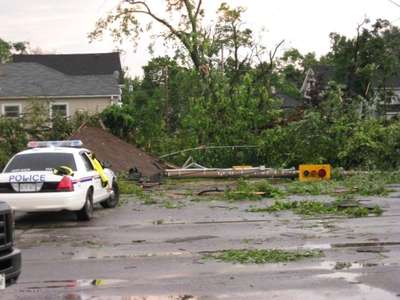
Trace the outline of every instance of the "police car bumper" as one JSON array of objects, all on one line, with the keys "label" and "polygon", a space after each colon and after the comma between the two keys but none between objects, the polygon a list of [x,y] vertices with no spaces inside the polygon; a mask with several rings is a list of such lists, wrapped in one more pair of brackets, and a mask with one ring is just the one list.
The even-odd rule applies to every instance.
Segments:
[{"label": "police car bumper", "polygon": [[21,254],[20,250],[16,249],[14,249],[9,253],[4,255],[0,255],[0,274],[4,274],[7,283],[11,283],[12,280],[16,281],[21,272]]},{"label": "police car bumper", "polygon": [[0,194],[0,201],[3,201],[9,204],[13,210],[17,211],[28,212],[53,211],[58,211],[67,210],[74,211],[79,210],[83,207],[85,200],[85,193],[78,191],[74,191],[72,192],[31,193],[20,193]]}]

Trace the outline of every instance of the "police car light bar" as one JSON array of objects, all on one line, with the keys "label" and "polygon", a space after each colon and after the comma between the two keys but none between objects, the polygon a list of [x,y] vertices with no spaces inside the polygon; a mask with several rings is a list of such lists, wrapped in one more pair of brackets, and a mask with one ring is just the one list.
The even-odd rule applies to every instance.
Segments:
[{"label": "police car light bar", "polygon": [[27,147],[30,148],[35,148],[54,147],[72,147],[79,148],[83,146],[83,144],[81,140],[69,140],[65,141],[32,141],[28,142]]}]

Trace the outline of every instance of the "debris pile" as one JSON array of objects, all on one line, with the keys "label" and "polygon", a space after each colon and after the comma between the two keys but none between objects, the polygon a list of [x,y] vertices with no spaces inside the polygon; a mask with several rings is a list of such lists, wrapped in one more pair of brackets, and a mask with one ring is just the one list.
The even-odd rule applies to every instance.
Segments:
[{"label": "debris pile", "polygon": [[103,129],[84,125],[75,132],[69,139],[80,139],[83,143],[84,147],[89,149],[95,153],[97,158],[101,161],[107,161],[111,164],[111,168],[116,172],[128,172],[132,173],[132,169],[136,176],[149,181],[159,181],[164,173],[165,166],[159,159],[122,140]]}]

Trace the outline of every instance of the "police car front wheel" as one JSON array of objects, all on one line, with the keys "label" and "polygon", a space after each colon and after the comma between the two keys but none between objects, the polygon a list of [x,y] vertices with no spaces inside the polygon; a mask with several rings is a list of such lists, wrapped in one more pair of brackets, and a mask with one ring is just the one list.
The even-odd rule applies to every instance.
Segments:
[{"label": "police car front wheel", "polygon": [[77,211],[77,217],[79,221],[89,221],[93,216],[93,194],[92,190],[90,190],[87,192],[85,204],[81,210]]},{"label": "police car front wheel", "polygon": [[118,205],[119,201],[119,188],[118,184],[114,179],[112,186],[112,191],[110,197],[106,200],[100,203],[101,204],[103,208],[114,208]]}]

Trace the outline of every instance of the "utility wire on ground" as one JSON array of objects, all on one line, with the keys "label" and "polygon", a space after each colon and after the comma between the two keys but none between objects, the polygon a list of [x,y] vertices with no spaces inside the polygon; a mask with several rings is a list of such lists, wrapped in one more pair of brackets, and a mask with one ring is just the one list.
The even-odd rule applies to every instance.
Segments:
[{"label": "utility wire on ground", "polygon": [[230,148],[234,149],[251,148],[258,148],[258,146],[252,145],[235,145],[231,146],[201,146],[193,148],[190,148],[179,151],[174,152],[158,157],[161,159],[179,154],[185,153],[188,152],[200,150],[215,149],[226,149]]}]

